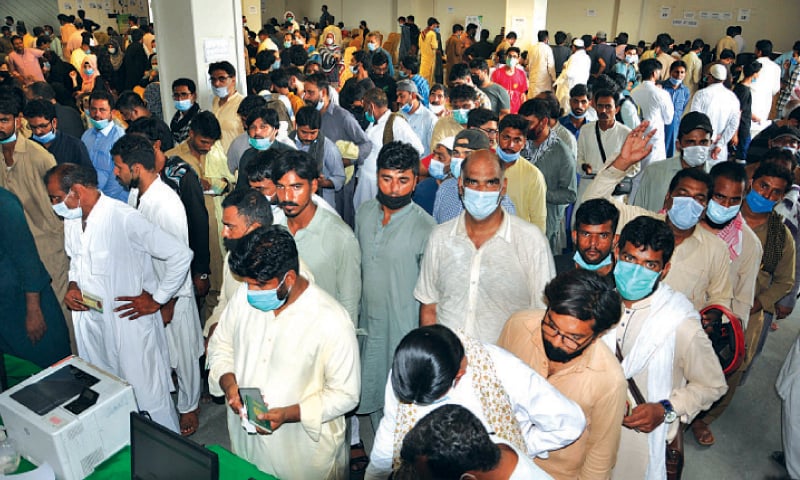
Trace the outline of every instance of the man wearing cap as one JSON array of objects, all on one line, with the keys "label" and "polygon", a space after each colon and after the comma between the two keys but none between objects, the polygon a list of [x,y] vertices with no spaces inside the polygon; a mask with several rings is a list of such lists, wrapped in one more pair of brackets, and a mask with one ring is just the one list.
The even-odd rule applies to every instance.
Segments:
[{"label": "man wearing cap", "polygon": [[725,67],[719,64],[711,67],[708,82],[708,86],[696,92],[691,102],[690,111],[695,112],[701,112],[707,115],[716,134],[714,138],[709,166],[728,160],[728,145],[738,130],[740,115],[740,103],[735,94],[723,85],[728,73]]},{"label": "man wearing cap", "polygon": [[[462,162],[476,150],[489,149],[490,142],[487,134],[478,129],[464,129],[455,136],[450,165],[451,178],[447,178],[439,185],[433,207],[433,216],[437,223],[441,224],[459,216],[464,208],[458,189],[458,180],[460,176]],[[500,204],[510,215],[516,215],[516,207],[505,192],[501,195]]]},{"label": "man wearing cap", "polygon": [[633,200],[632,204],[654,212],[662,209],[668,189],[668,181],[679,171],[686,168],[704,168],[709,157],[714,131],[708,116],[700,112],[690,112],[681,120],[675,147],[677,154],[663,161],[650,164],[643,171],[639,188]]},{"label": "man wearing cap", "polygon": [[608,72],[611,73],[616,62],[616,52],[614,47],[606,43],[607,35],[605,31],[597,31],[595,38],[595,44],[591,52],[592,66],[596,68],[598,75]]},{"label": "man wearing cap", "polygon": [[[770,148],[786,148],[793,151],[796,159],[800,142],[795,138],[800,127],[800,106],[791,111],[785,120],[776,120],[769,126],[752,139],[747,152],[747,159],[751,162],[758,162]],[[752,171],[748,170],[751,176]]]},{"label": "man wearing cap", "polygon": [[410,79],[399,80],[396,85],[398,109],[421,141],[423,149],[423,155],[430,155],[432,133],[438,117],[421,103],[421,99],[416,84]]},{"label": "man wearing cap", "polygon": [[570,90],[577,84],[586,84],[589,78],[592,60],[586,52],[583,40],[579,38],[575,38],[572,43],[572,49],[573,53],[564,65],[560,74],[554,85],[557,97],[562,108],[566,111],[569,107]]}]

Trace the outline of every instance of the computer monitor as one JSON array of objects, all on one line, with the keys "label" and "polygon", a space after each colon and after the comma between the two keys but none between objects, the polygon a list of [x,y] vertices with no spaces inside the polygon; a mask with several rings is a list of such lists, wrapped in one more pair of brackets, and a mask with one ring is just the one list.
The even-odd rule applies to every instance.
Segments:
[{"label": "computer monitor", "polygon": [[219,480],[219,464],[217,454],[145,417],[137,412],[131,412],[130,417],[131,443],[131,479],[136,480],[174,480],[181,479],[204,480]]}]

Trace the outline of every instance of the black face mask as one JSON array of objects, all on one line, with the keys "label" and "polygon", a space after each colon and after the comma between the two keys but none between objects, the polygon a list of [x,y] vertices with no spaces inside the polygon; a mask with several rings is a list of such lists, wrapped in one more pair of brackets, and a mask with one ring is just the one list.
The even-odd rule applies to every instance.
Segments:
[{"label": "black face mask", "polygon": [[545,338],[543,333],[542,340],[546,355],[549,360],[560,363],[565,363],[581,355],[586,349],[591,342],[592,341],[587,341],[587,345],[571,353],[556,347]]},{"label": "black face mask", "polygon": [[481,80],[480,76],[476,75],[470,75],[472,82],[474,85],[478,86],[482,84],[482,80]]},{"label": "black face mask", "polygon": [[376,198],[381,204],[385,206],[391,210],[397,210],[404,207],[410,203],[413,195],[413,191],[406,195],[395,197],[389,196],[385,194],[379,189],[377,193]]}]

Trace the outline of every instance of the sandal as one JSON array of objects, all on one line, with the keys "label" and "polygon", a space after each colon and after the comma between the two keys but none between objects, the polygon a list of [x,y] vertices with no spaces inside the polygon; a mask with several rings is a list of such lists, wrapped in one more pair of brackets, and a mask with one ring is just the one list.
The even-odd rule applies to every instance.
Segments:
[{"label": "sandal", "polygon": [[180,414],[180,423],[181,435],[187,437],[193,435],[197,430],[199,426],[199,415],[198,417],[199,408],[193,411]]},{"label": "sandal", "polygon": [[357,473],[359,474],[365,471],[369,463],[369,457],[367,456],[363,441],[350,446],[350,469],[351,473]]},{"label": "sandal", "polygon": [[691,424],[691,429],[698,443],[702,446],[710,446],[715,443],[715,439],[712,433],[707,424],[700,420],[694,420]]}]

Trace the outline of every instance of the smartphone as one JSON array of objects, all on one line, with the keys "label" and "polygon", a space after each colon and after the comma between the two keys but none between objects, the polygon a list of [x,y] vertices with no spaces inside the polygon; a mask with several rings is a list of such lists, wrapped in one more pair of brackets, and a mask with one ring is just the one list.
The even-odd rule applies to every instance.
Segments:
[{"label": "smartphone", "polygon": [[258,419],[257,416],[268,412],[268,407],[264,404],[261,393],[259,388],[239,388],[239,393],[241,401],[247,413],[248,420],[250,423],[270,432],[272,431],[271,424],[269,421],[263,421]]}]

